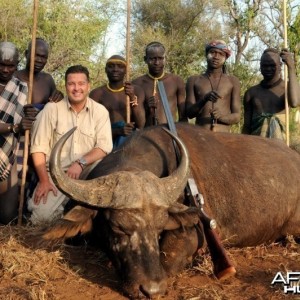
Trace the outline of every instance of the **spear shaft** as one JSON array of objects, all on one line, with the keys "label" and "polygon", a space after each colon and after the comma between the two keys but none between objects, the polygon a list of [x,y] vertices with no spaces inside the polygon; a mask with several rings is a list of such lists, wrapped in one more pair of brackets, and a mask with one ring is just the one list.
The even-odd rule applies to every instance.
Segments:
[{"label": "spear shaft", "polygon": [[[38,0],[34,0],[33,9],[33,23],[32,36],[31,49],[30,64],[29,81],[27,101],[27,105],[32,103],[33,88],[34,64],[35,59],[36,37],[37,26],[38,10]],[[25,130],[25,134],[24,151],[23,158],[22,177],[21,181],[21,185],[19,199],[18,221],[18,225],[22,225],[22,220],[24,200],[25,188],[26,181],[27,167],[29,147],[29,130]]]}]

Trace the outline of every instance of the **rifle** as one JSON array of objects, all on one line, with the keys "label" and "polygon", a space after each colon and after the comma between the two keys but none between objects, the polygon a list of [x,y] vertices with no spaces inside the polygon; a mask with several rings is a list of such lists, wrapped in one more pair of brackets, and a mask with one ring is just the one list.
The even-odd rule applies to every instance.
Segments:
[{"label": "rifle", "polygon": [[[212,219],[205,213],[204,208],[204,200],[203,195],[199,193],[194,178],[189,178],[185,189],[185,193],[191,205],[199,208],[199,218],[203,226],[203,229],[208,248],[210,253],[213,265],[213,271],[215,275],[218,279],[225,279],[235,274],[236,271],[233,265],[230,261],[216,231],[216,221]],[[177,135],[175,124],[171,113],[163,83],[162,81],[158,81],[158,88],[160,93],[161,99],[167,120],[170,131],[174,134]],[[179,152],[174,142],[174,144],[177,160],[179,157]]]}]

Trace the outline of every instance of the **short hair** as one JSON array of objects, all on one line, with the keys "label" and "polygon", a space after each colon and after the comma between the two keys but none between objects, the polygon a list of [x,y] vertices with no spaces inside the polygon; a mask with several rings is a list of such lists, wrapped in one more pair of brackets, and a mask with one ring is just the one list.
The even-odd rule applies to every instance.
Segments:
[{"label": "short hair", "polygon": [[268,48],[264,50],[262,55],[267,53],[271,53],[269,52],[274,53],[279,55],[280,54],[278,50],[274,48]]},{"label": "short hair", "polygon": [[166,52],[164,45],[161,43],[157,41],[154,41],[150,43],[146,46],[145,51],[145,55],[147,56],[148,51],[152,48],[154,48],[158,47],[163,49],[165,53],[165,50]]},{"label": "short hair", "polygon": [[[48,49],[49,49],[49,45],[47,41],[44,39],[40,37],[37,37],[36,40],[36,45],[39,41],[40,42],[44,43],[47,48]],[[32,45],[32,39],[28,44],[27,50],[30,50]]]},{"label": "short hair", "polygon": [[86,75],[88,82],[90,81],[89,72],[87,68],[81,65],[75,65],[70,67],[66,70],[65,77],[65,83],[67,80],[67,78],[69,74],[71,74],[82,73]]},{"label": "short hair", "polygon": [[0,42],[0,58],[3,60],[8,60],[15,61],[17,64],[19,61],[19,52],[17,48],[13,43],[9,42]]},{"label": "short hair", "polygon": [[260,60],[262,64],[262,61],[265,55],[275,54],[275,55],[274,59],[278,60],[275,62],[281,65],[280,55],[280,51],[274,48],[268,48],[264,50]]}]

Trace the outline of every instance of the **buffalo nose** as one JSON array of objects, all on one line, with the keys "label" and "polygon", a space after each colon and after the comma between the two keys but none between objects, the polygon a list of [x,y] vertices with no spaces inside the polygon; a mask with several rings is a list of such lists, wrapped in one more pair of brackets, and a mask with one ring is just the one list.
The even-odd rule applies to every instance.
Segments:
[{"label": "buffalo nose", "polygon": [[148,296],[156,295],[160,294],[161,295],[165,294],[167,289],[167,282],[165,279],[159,282],[155,281],[150,281],[142,285],[141,284],[141,288],[142,292]]}]

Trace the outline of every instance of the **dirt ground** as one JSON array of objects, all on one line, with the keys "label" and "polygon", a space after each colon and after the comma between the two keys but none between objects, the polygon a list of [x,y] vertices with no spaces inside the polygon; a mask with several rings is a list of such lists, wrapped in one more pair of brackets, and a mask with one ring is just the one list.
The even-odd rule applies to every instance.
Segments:
[{"label": "dirt ground", "polygon": [[[44,248],[34,239],[30,236],[31,228],[26,227],[1,226],[0,231],[0,299],[11,300],[27,299],[34,300],[38,299],[45,300],[118,300],[127,299],[121,292],[119,283],[112,266],[103,253],[96,252],[88,246],[61,246],[53,248]],[[185,271],[168,280],[168,291],[166,295],[157,297],[155,299],[173,300],[232,299],[249,299],[253,300],[260,299],[300,299],[300,295],[284,295],[282,284],[271,285],[272,280],[278,271],[285,275],[287,271],[300,272],[300,246],[290,237],[284,246],[280,244],[239,249],[228,249],[228,254],[236,267],[237,273],[235,277],[220,282],[213,276],[210,259],[208,253],[196,258],[191,266],[187,267]]]}]

